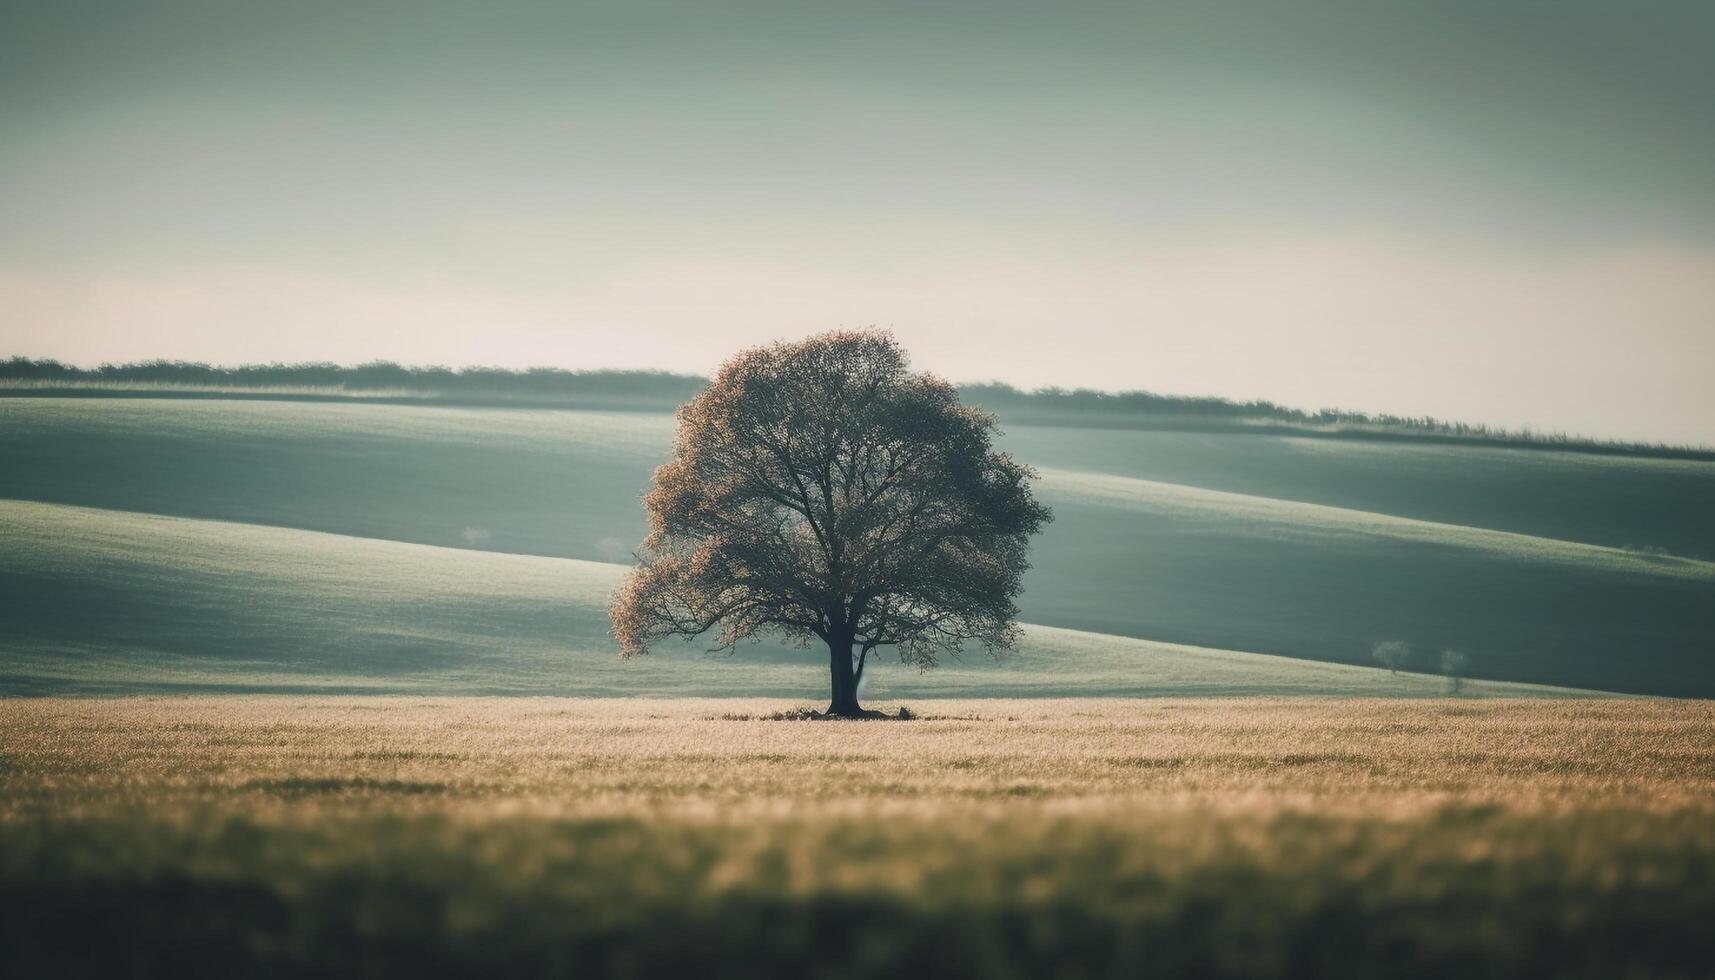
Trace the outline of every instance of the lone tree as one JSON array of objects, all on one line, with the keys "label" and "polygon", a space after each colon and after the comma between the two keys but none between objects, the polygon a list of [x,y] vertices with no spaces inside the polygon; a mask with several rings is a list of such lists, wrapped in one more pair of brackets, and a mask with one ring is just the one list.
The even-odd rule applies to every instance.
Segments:
[{"label": "lone tree", "polygon": [[1399,668],[1403,666],[1410,656],[1410,648],[1405,642],[1398,640],[1389,640],[1376,643],[1372,650],[1372,657],[1392,674],[1397,675]]},{"label": "lone tree", "polygon": [[1455,695],[1461,693],[1463,685],[1464,676],[1470,665],[1470,656],[1461,651],[1449,648],[1442,651],[1440,663],[1442,671],[1449,679],[1449,693]]},{"label": "lone tree", "polygon": [[806,649],[819,639],[828,649],[832,694],[829,716],[862,717],[857,688],[871,653],[892,646],[901,662],[927,668],[972,640],[993,654],[1011,645],[1029,538],[1052,519],[1031,493],[1032,470],[991,447],[994,416],[959,404],[954,386],[932,375],[910,372],[904,350],[887,332],[843,331],[744,351],[725,364],[705,392],[679,410],[675,455],[656,471],[644,504],[651,526],[635,567],[609,610],[623,656],[641,655],[654,640],[718,631],[716,648],[730,650],[744,639],[772,631]]}]

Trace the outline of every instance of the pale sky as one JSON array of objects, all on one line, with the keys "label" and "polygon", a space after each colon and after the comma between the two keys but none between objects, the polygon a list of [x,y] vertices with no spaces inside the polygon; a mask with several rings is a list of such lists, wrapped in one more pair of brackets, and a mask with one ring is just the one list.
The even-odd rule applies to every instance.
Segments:
[{"label": "pale sky", "polygon": [[923,366],[957,380],[1163,391],[1416,414],[1600,435],[1715,444],[1715,4],[1538,2],[1027,3],[984,2],[814,3],[100,3],[0,1],[0,351],[84,364],[161,357],[221,362],[320,360],[710,370],[737,347],[842,326],[891,326]]}]

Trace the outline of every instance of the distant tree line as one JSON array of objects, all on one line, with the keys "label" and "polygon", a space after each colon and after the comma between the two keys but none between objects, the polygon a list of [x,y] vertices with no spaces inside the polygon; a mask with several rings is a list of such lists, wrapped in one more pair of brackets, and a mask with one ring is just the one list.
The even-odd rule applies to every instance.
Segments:
[{"label": "distant tree line", "polygon": [[[1088,389],[1041,388],[1027,392],[1001,382],[963,385],[961,395],[999,412],[1008,408],[1045,410],[1088,416],[1120,415],[1268,421],[1314,425],[1358,425],[1440,431],[1460,435],[1523,435],[1482,425],[1446,422],[1430,416],[1402,416],[1324,408],[1315,412],[1283,406],[1267,400],[1235,401],[1218,397],[1165,395],[1142,391],[1107,392]],[[1570,438],[1562,436],[1531,436],[1535,438]]]},{"label": "distant tree line", "polygon": [[[687,402],[708,387],[706,377],[660,371],[578,370],[554,368],[509,369],[490,367],[407,366],[384,360],[349,366],[326,362],[253,364],[228,367],[185,361],[155,360],[83,368],[51,360],[14,356],[0,362],[0,387],[159,387],[165,389],[300,389],[334,395],[354,393],[440,400],[558,402],[599,400],[671,408]],[[1615,441],[1446,421],[1428,416],[1404,416],[1329,409],[1306,411],[1263,400],[1235,401],[1218,397],[1165,395],[1141,391],[1110,392],[1052,387],[1028,391],[994,382],[962,385],[960,399],[994,412],[1005,421],[1086,426],[1200,428],[1215,431],[1244,430],[1335,437],[1421,439],[1631,455],[1652,455],[1715,460],[1715,449],[1655,443]]]},{"label": "distant tree line", "polygon": [[1165,395],[1141,391],[1111,392],[1053,387],[1024,391],[1002,383],[967,384],[960,389],[963,398],[1009,419],[1034,421],[1075,420],[1082,425],[1123,424],[1159,419],[1175,428],[1205,428],[1228,431],[1241,426],[1250,431],[1269,432],[1271,427],[1296,434],[1377,438],[1393,436],[1451,442],[1479,442],[1503,446],[1556,448],[1623,455],[1652,455],[1715,460],[1715,449],[1654,442],[1603,440],[1582,436],[1448,421],[1429,416],[1406,416],[1328,408],[1312,411],[1286,407],[1267,400],[1235,401],[1217,397]]},{"label": "distant tree line", "polygon": [[392,392],[422,396],[449,395],[515,396],[526,398],[552,398],[558,396],[610,396],[677,404],[688,400],[707,387],[706,378],[659,371],[577,371],[554,368],[515,370],[493,367],[406,366],[384,360],[349,366],[326,362],[251,364],[227,367],[187,361],[157,360],[83,368],[51,360],[14,356],[0,363],[0,383],[23,381],[45,386],[60,383],[83,385],[107,384],[197,388],[317,389],[338,392]]}]

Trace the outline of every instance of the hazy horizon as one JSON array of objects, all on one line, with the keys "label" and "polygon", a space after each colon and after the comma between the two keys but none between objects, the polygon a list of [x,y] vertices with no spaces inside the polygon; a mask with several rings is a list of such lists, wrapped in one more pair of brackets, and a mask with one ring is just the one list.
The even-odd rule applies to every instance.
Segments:
[{"label": "hazy horizon", "polygon": [[847,325],[891,327],[921,366],[958,381],[1151,391],[1454,419],[1616,438],[1715,444],[1715,218],[1714,9],[1697,3],[1397,5],[1311,0],[1274,5],[783,4],[303,4],[245,9],[226,3],[0,3],[0,352],[87,364],[161,358],[221,363],[315,361],[712,371],[734,349]]},{"label": "hazy horizon", "polygon": [[[1105,395],[1163,395],[1193,399],[1214,397],[1238,405],[1257,403],[1309,413],[1332,411],[1383,420],[1387,413],[1369,411],[1357,406],[1329,404],[1291,404],[1260,399],[1195,392],[1169,393],[1146,389],[1099,388],[1051,384],[1024,387],[999,378],[947,378],[962,389],[1001,386],[1027,396],[1056,392],[1075,393],[1092,391]],[[1575,442],[1586,440],[1636,446],[1658,445],[1671,448],[1707,451],[1715,450],[1715,443],[1599,436],[1577,430],[1532,427],[1508,428],[1484,419],[1416,415],[1403,418],[1429,420],[1439,424],[1487,426],[1493,436],[1568,438]],[[415,364],[377,358],[369,364],[392,364],[409,371],[445,370],[462,371],[504,371],[522,373],[538,370],[625,374],[640,373],[708,381],[715,371],[680,371],[650,367],[628,368],[588,368],[560,365],[528,365],[516,368],[492,364]],[[52,361],[79,370],[93,370],[104,367],[129,368],[160,362],[202,365],[218,370],[307,367],[328,364],[345,371],[365,367],[365,363],[344,363],[327,361],[263,362],[209,362],[180,359],[155,358],[123,362],[110,360],[76,363],[50,358],[25,358],[40,361]],[[0,352],[0,362],[23,355]],[[287,383],[258,382],[270,387]],[[100,383],[77,381],[79,385]],[[193,388],[196,382],[183,382]]]}]

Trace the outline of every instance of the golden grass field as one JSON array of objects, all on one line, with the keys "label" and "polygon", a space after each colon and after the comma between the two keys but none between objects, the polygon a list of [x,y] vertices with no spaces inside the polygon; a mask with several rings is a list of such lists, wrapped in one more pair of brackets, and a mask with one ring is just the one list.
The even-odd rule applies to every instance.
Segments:
[{"label": "golden grass field", "polygon": [[492,972],[859,976],[898,973],[1095,976],[1448,975],[1709,976],[1715,946],[1715,704],[1664,700],[990,700],[917,702],[915,722],[770,721],[789,701],[201,697],[0,701],[0,926],[7,963],[56,972],[473,975]]}]

